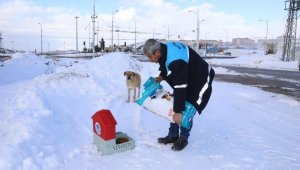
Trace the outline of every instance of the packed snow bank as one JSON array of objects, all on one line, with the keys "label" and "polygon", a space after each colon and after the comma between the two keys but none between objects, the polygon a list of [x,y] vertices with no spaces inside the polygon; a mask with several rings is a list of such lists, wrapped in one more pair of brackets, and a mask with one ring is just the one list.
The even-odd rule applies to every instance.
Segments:
[{"label": "packed snow bank", "polygon": [[[0,67],[1,78],[0,87],[0,169],[95,169],[125,169],[212,169],[300,169],[300,149],[299,145],[300,137],[299,133],[300,129],[300,103],[286,96],[265,92],[256,88],[233,84],[218,82],[213,82],[213,93],[207,108],[200,116],[196,114],[188,146],[182,152],[175,152],[170,149],[172,145],[161,145],[156,142],[157,138],[167,134],[169,122],[143,109],[134,103],[127,103],[127,89],[125,85],[124,71],[129,70],[140,72],[143,82],[150,76],[158,76],[158,66],[152,63],[140,62],[123,53],[112,53],[91,60],[77,59],[64,59],[54,60],[36,56],[32,54],[17,54],[10,60],[4,62],[4,66]],[[100,156],[92,142],[92,123],[91,116],[100,109],[110,109],[118,123],[117,130],[126,133],[135,140],[136,146],[133,150],[108,156]]]}]

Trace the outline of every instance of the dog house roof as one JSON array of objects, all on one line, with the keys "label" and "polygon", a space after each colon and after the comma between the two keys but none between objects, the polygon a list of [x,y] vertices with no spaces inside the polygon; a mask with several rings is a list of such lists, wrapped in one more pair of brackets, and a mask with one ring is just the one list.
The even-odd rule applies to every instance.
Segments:
[{"label": "dog house roof", "polygon": [[111,110],[107,110],[103,109],[104,110],[101,110],[95,113],[92,117],[92,119],[97,120],[95,121],[99,121],[100,125],[103,126],[115,126],[117,123],[115,119],[110,111]]}]

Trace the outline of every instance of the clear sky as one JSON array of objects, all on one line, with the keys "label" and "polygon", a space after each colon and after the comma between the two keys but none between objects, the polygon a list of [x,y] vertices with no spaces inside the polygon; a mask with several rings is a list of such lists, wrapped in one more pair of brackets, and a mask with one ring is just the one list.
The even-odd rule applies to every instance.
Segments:
[{"label": "clear sky", "polygon": [[[246,1],[236,0],[133,0],[95,0],[97,17],[96,26],[99,31],[98,38],[103,37],[106,41],[106,46],[111,44],[112,11],[119,10],[114,16],[114,29],[120,30],[120,33],[114,33],[114,43],[116,44],[125,42],[130,43],[134,42],[134,35],[126,32],[134,31],[136,22],[137,36],[137,41],[143,41],[148,38],[167,38],[168,30],[168,26],[170,39],[178,40],[178,35],[183,39],[195,39],[196,35],[196,14],[187,11],[195,11],[199,8],[199,20],[205,20],[200,23],[200,39],[214,39],[218,40],[229,41],[233,38],[242,37],[248,37],[254,39],[264,38],[266,34],[266,26],[269,25],[268,38],[276,37],[283,35],[284,25],[288,12],[284,10],[285,0],[250,0]],[[82,41],[88,41],[89,34],[91,38],[90,15],[91,17],[94,0],[88,0],[83,1],[73,0],[0,0],[0,29],[1,30],[5,48],[19,48],[28,50],[39,49],[40,33],[40,25],[37,23],[42,23],[43,35],[43,45],[50,50],[57,49],[74,49],[75,45],[75,16],[79,16],[78,23],[78,30],[80,45],[82,49]]]}]

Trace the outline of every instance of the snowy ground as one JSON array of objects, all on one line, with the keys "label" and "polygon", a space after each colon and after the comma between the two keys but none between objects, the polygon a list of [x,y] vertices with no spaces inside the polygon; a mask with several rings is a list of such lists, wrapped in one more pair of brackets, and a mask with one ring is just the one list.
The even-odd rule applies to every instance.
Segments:
[{"label": "snowy ground", "polygon": [[[248,169],[275,170],[290,169],[295,170],[300,169],[300,103],[287,96],[266,92],[253,87],[214,81],[213,86],[213,92],[210,102],[202,115],[196,115],[188,146],[182,152],[175,152],[170,149],[172,145],[161,145],[156,142],[157,137],[166,136],[169,122],[141,108],[135,103],[126,103],[127,93],[125,85],[124,71],[131,70],[139,72],[144,82],[149,76],[157,76],[158,65],[152,63],[140,62],[123,53],[111,53],[91,60],[79,59],[66,59],[52,60],[26,53],[13,55],[13,58],[2,63],[0,69],[0,169],[22,169],[26,170],[45,169],[79,169],[154,169],[158,170],[195,169]],[[93,143],[92,121],[91,116],[97,111],[103,109],[110,109],[118,123],[117,130],[127,133],[135,141],[136,147],[132,150],[107,156],[103,156],[97,152]],[[262,58],[260,63],[271,62]],[[274,65],[281,68],[288,67],[278,64]],[[220,60],[210,60],[210,62],[223,62]],[[238,59],[230,61],[238,63]],[[244,62],[243,56],[239,63]]]}]

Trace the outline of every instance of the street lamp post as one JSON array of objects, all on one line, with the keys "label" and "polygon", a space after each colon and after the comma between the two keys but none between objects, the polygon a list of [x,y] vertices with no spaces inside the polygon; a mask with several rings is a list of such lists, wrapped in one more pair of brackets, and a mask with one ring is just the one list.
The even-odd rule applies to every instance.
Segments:
[{"label": "street lamp post", "polygon": [[205,35],[205,43],[207,40],[207,36],[209,33],[210,32],[206,32]]},{"label": "street lamp post", "polygon": [[85,28],[86,31],[87,27],[89,27],[89,35],[88,39],[89,43],[89,50],[90,48],[90,25],[91,21]]},{"label": "street lamp post", "polygon": [[114,15],[119,11],[117,10],[116,10],[112,12],[112,27],[111,31],[112,33],[111,45],[113,48],[113,28],[114,26],[113,25],[114,21],[113,23],[114,17]]},{"label": "street lamp post", "polygon": [[228,41],[228,29],[224,28],[222,29],[226,31],[226,39],[225,46],[226,50],[225,51],[227,50],[228,46],[227,47]]},{"label": "street lamp post", "polygon": [[154,40],[155,29],[154,27],[153,30],[153,38]]},{"label": "street lamp post", "polygon": [[205,56],[206,58],[207,48],[207,36],[209,33],[210,32],[206,32],[205,37]]},{"label": "street lamp post", "polygon": [[119,37],[120,27],[115,27],[118,29],[114,31],[118,32],[117,38],[118,40],[118,48],[119,46]]},{"label": "street lamp post", "polygon": [[134,31],[135,35],[135,53],[137,51],[136,44],[137,35],[136,34],[136,20],[135,22],[135,33]]},{"label": "street lamp post", "polygon": [[78,51],[78,25],[77,21],[79,17],[77,16],[75,17],[76,21],[76,51]]},{"label": "street lamp post", "polygon": [[196,44],[196,52],[199,53],[199,44],[200,30],[200,23],[205,20],[203,18],[200,22],[199,19],[199,9],[196,10],[198,11],[187,11],[189,12],[193,12],[197,14],[197,29]]},{"label": "street lamp post", "polygon": [[169,25],[165,26],[162,26],[167,28],[167,38],[169,41],[169,35],[170,37],[169,30]]},{"label": "street lamp post", "polygon": [[12,41],[12,51],[14,51],[14,41]]},{"label": "street lamp post", "polygon": [[2,33],[0,31],[0,48],[2,48]]},{"label": "street lamp post", "polygon": [[97,46],[100,47],[98,46],[99,38],[99,21],[98,19],[97,26],[97,31],[96,35],[97,33],[97,38],[96,43],[97,41]]},{"label": "street lamp post", "polygon": [[95,10],[95,0],[94,1],[93,12],[93,16],[90,18],[92,18],[93,26],[93,37],[92,44],[93,58],[95,57],[95,19],[97,18]]},{"label": "street lamp post", "polygon": [[41,46],[41,55],[43,52],[43,46],[42,33],[42,23],[37,23],[40,24],[41,30],[41,44],[40,42]]},{"label": "street lamp post", "polygon": [[203,23],[204,19],[203,19],[199,21],[199,26],[198,31],[199,33],[197,35],[197,50],[199,54],[199,47],[200,39],[199,41],[200,37],[200,26],[202,21]]},{"label": "street lamp post", "polygon": [[268,19],[264,20],[260,19],[260,20],[257,21],[265,22],[266,24],[266,37],[265,35],[266,38],[266,42],[268,38]]}]

